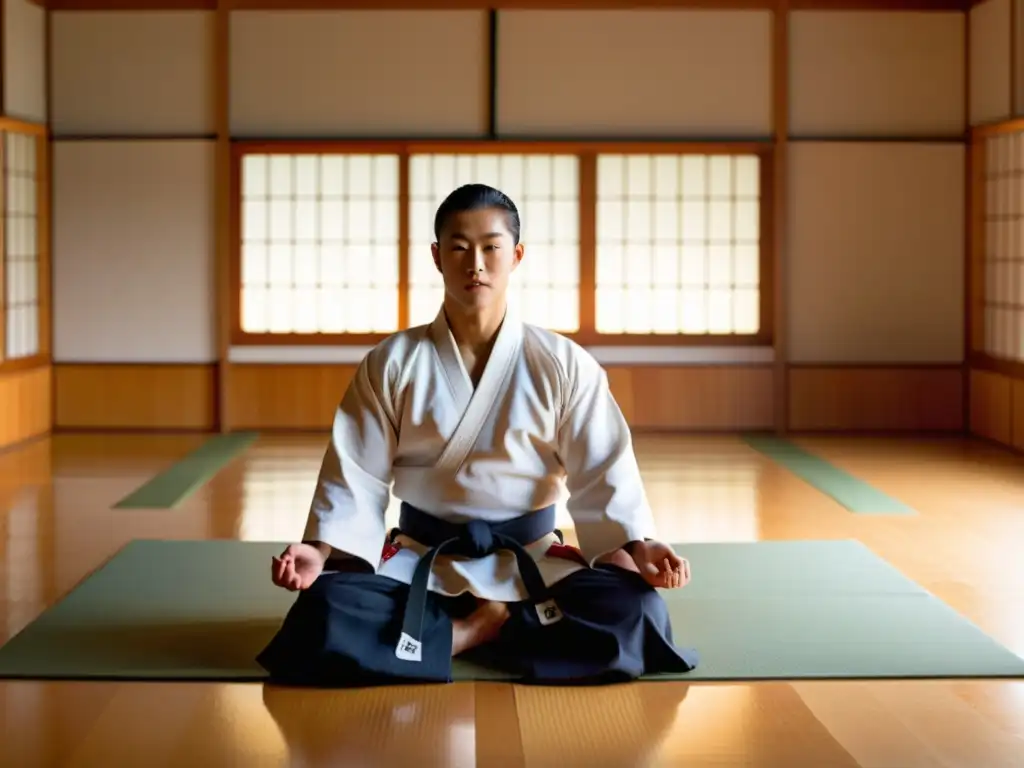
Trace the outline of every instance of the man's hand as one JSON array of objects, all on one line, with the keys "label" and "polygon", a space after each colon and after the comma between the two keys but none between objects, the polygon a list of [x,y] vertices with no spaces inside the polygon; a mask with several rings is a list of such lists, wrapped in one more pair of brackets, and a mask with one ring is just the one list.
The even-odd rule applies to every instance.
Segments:
[{"label": "man's hand", "polygon": [[678,556],[669,545],[653,541],[637,541],[631,543],[626,550],[631,556],[643,578],[653,587],[669,589],[684,587],[690,581],[690,571],[688,561]]},{"label": "man's hand", "polygon": [[315,581],[322,572],[328,555],[329,550],[309,544],[301,543],[288,546],[281,556],[272,558],[272,573],[273,583],[290,591],[303,590],[308,589]]}]

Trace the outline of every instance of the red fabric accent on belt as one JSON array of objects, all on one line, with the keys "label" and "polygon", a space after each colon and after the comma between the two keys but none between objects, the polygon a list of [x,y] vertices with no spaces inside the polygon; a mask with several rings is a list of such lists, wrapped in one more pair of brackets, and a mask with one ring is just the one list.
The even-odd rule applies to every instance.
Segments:
[{"label": "red fabric accent on belt", "polygon": [[381,556],[381,562],[385,562],[393,557],[401,550],[402,546],[401,544],[390,542],[392,541],[387,541],[383,548]]},{"label": "red fabric accent on belt", "polygon": [[553,543],[546,552],[547,556],[555,557],[576,562],[585,566],[589,565],[579,549],[572,546],[559,543]]}]

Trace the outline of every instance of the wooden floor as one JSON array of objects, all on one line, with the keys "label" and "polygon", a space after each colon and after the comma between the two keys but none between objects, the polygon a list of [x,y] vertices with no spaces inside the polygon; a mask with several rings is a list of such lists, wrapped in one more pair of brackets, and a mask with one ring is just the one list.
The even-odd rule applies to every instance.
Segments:
[{"label": "wooden floor", "polygon": [[[965,682],[872,683],[658,684],[579,690],[522,688],[494,683],[352,692],[302,692],[243,685],[0,682],[0,765],[21,768],[40,766],[348,766],[393,768],[407,758],[419,768],[490,766],[776,766],[822,768],[826,766],[1014,768],[1024,765],[1024,682]],[[960,440],[813,439],[802,441],[837,464],[916,507],[920,516],[855,516],[729,437],[637,437],[638,453],[665,541],[740,541],[794,538],[857,538],[1020,655],[1024,647],[1024,460],[983,444]],[[293,540],[300,536],[325,437],[267,437],[176,511],[110,510],[112,504],[203,438],[142,436],[57,436],[0,456],[0,640],[14,634],[124,544],[137,537]]]}]

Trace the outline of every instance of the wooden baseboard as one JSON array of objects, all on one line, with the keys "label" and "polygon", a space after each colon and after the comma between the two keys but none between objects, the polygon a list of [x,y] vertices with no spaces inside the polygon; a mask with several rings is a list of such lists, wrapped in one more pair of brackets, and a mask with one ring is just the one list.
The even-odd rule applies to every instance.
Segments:
[{"label": "wooden baseboard", "polygon": [[55,406],[54,425],[56,429],[212,430],[217,426],[216,391],[216,366],[211,364],[77,364],[62,363],[54,365]]},{"label": "wooden baseboard", "polygon": [[0,374],[0,406],[3,410],[3,417],[0,421],[0,448],[6,448],[46,434],[50,431],[52,423],[52,371],[49,363],[36,367]]},{"label": "wooden baseboard", "polygon": [[750,366],[608,366],[607,370],[611,390],[631,427],[641,430],[708,431],[764,430],[773,428],[773,369],[770,365]]},{"label": "wooden baseboard", "polygon": [[931,432],[960,431],[964,430],[963,401],[963,372],[960,365],[914,366],[868,366],[801,365],[791,367],[789,373],[789,429],[796,431]]},{"label": "wooden baseboard", "polygon": [[1003,373],[973,368],[970,372],[970,430],[973,434],[1019,450],[1024,450],[1024,380]]},{"label": "wooden baseboard", "polygon": [[[954,432],[964,430],[962,400],[964,383],[961,366],[881,366],[801,365],[789,369],[791,431],[901,432]],[[210,430],[218,426],[215,366],[211,365],[57,364],[54,371],[56,429]],[[685,366],[615,365],[607,367],[611,388],[630,425],[636,430],[737,432],[773,429],[773,369],[767,365]],[[328,431],[338,404],[355,371],[356,365],[320,364],[234,364],[225,371],[225,408],[221,417],[226,428],[283,431]],[[1024,390],[1022,386],[1017,419],[1024,422]],[[1023,422],[1016,429],[1024,441]]]},{"label": "wooden baseboard", "polygon": [[226,409],[223,416],[225,426],[229,429],[294,430],[328,430],[331,426],[336,409],[357,368],[356,365],[334,364],[237,364],[229,366],[225,374]]},{"label": "wooden baseboard", "polygon": [[[764,429],[772,426],[772,369],[766,366],[756,367],[737,366],[701,367],[612,366],[608,368],[611,387],[630,425],[641,429],[706,430]],[[299,365],[244,364],[231,366],[227,379],[227,404],[226,423],[230,429],[328,429],[339,401],[356,368],[352,365]]]}]

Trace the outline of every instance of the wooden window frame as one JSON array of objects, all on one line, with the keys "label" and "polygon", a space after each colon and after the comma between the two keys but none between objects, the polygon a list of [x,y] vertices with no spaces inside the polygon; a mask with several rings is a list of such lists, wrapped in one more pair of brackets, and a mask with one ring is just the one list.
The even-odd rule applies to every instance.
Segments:
[{"label": "wooden window frame", "polygon": [[[242,218],[242,166],[245,156],[253,154],[393,154],[399,157],[398,210],[399,223],[398,322],[400,330],[409,327],[409,157],[418,154],[572,154],[579,158],[580,251],[579,278],[579,331],[562,334],[585,346],[663,346],[686,347],[730,346],[770,346],[773,342],[774,253],[773,147],[772,142],[650,142],[455,140],[419,141],[384,140],[374,141],[237,140],[232,142],[230,181],[230,262],[229,267],[230,341],[233,346],[373,346],[394,332],[362,334],[280,333],[254,333],[241,330]],[[649,154],[758,155],[760,178],[759,203],[759,331],[754,334],[676,334],[644,333],[609,334],[596,331],[597,156],[604,154]]]},{"label": "wooden window frame", "polygon": [[38,305],[37,303],[38,351],[33,355],[12,359],[7,358],[7,329],[8,309],[6,297],[7,279],[7,241],[6,236],[7,208],[6,141],[0,139],[0,177],[3,213],[0,217],[0,313],[0,373],[31,369],[47,365],[51,362],[50,261],[50,144],[48,127],[44,124],[29,122],[8,117],[0,117],[0,135],[10,133],[33,136],[36,140],[36,230]]}]

